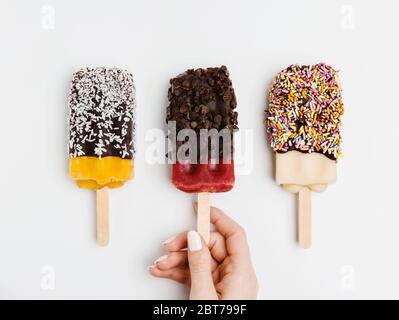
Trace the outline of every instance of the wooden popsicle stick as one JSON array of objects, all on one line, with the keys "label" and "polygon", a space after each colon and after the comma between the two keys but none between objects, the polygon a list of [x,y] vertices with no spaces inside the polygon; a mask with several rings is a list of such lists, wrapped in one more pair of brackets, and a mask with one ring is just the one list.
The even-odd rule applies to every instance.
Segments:
[{"label": "wooden popsicle stick", "polygon": [[197,227],[198,233],[202,236],[206,243],[209,243],[210,237],[210,193],[206,192],[200,192],[202,193],[198,193],[198,198],[197,221]]},{"label": "wooden popsicle stick", "polygon": [[97,195],[97,243],[101,246],[107,246],[109,242],[109,208],[108,191],[108,187],[103,188],[96,191]]},{"label": "wooden popsicle stick", "polygon": [[312,226],[311,203],[311,192],[309,188],[305,187],[299,191],[298,200],[298,239],[299,243],[302,248],[307,249],[311,247],[312,241]]}]

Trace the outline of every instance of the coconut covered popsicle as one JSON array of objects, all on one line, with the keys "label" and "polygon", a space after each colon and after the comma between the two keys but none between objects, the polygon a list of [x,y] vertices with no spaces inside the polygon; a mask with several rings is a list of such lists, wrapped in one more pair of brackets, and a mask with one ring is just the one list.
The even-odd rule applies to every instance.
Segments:
[{"label": "coconut covered popsicle", "polygon": [[96,190],[97,194],[97,240],[100,245],[106,245],[109,239],[108,222],[108,188],[118,188],[133,177],[133,161],[135,153],[134,141],[135,125],[135,88],[132,75],[126,71],[115,68],[82,68],[73,75],[69,96],[69,166],[70,176],[80,188]]},{"label": "coconut covered popsicle", "polygon": [[308,249],[311,245],[311,191],[320,192],[325,190],[328,185],[336,181],[336,168],[337,160],[341,155],[341,117],[344,112],[341,88],[338,79],[338,71],[323,63],[315,65],[292,65],[278,73],[269,92],[269,106],[266,112],[266,122],[268,139],[272,148],[276,153],[276,182],[286,190],[293,193],[299,193],[298,214],[298,239],[301,246]]},{"label": "coconut covered popsicle", "polygon": [[[209,201],[210,193],[225,192],[232,189],[235,181],[234,172],[233,149],[233,132],[237,130],[237,114],[235,110],[237,103],[232,83],[229,77],[229,73],[225,65],[218,68],[192,69],[170,80],[171,86],[168,93],[169,104],[167,108],[167,123],[175,122],[177,137],[187,129],[193,133],[196,140],[196,149],[197,155],[188,159],[182,159],[178,154],[185,142],[178,139],[176,148],[177,156],[172,168],[172,182],[179,190],[190,193],[198,193],[198,230],[205,240],[209,241],[209,212],[210,208]],[[212,143],[212,132],[217,134],[218,146]]]}]

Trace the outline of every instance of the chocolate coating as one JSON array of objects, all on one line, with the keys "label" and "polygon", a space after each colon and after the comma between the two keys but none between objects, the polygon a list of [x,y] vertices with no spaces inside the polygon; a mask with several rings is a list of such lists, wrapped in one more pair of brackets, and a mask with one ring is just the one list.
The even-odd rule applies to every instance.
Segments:
[{"label": "chocolate coating", "polygon": [[109,69],[105,68],[82,68],[73,75],[69,96],[69,150],[70,158],[85,156],[104,157],[113,156],[128,159],[134,158],[135,150],[134,145],[135,119],[134,115],[135,107],[135,88],[132,74],[116,68]]}]

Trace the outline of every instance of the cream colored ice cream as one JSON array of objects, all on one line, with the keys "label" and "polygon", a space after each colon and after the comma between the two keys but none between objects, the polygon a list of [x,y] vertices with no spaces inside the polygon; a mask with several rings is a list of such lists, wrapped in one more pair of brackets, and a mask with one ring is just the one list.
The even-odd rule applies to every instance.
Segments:
[{"label": "cream colored ice cream", "polygon": [[341,135],[340,130],[341,122],[340,118],[344,111],[340,87],[336,70],[325,64],[321,63],[313,66],[299,65],[292,65],[278,74],[269,93],[269,106],[266,112],[266,119],[268,139],[272,148],[276,153],[276,182],[286,190],[293,193],[299,193],[299,240],[302,247],[309,247],[311,243],[310,228],[310,191],[320,192],[325,190],[329,184],[335,183],[337,176],[337,160],[341,155]]},{"label": "cream colored ice cream", "polygon": [[296,193],[306,186],[312,191],[317,192],[325,191],[329,183],[330,184],[335,183],[337,170],[336,165],[336,161],[329,159],[322,154],[316,153],[305,154],[297,151],[290,151],[286,153],[276,153],[276,182],[281,185],[286,190],[290,192]]}]

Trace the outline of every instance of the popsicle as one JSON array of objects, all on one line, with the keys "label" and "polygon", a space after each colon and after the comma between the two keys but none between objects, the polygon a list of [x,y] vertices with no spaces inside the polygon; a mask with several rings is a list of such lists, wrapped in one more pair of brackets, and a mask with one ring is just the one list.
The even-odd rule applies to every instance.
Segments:
[{"label": "popsicle", "polygon": [[338,80],[338,71],[323,63],[315,65],[292,65],[278,73],[269,92],[269,106],[266,112],[267,135],[272,149],[276,152],[276,182],[289,192],[298,193],[298,238],[300,246],[304,248],[309,248],[312,242],[311,231],[311,192],[323,192],[329,184],[335,183],[337,174],[337,159],[342,156],[341,143],[341,117],[344,112],[341,87]]},{"label": "popsicle", "polygon": [[[188,159],[181,159],[178,151],[185,142],[177,141],[177,158],[172,168],[172,183],[181,191],[198,194],[198,208],[197,225],[198,231],[203,237],[205,241],[209,241],[210,193],[226,192],[232,189],[235,183],[233,152],[233,134],[237,129],[237,114],[235,110],[237,103],[232,83],[229,77],[229,73],[225,65],[217,68],[197,69],[191,69],[180,75],[170,80],[171,86],[168,93],[169,104],[167,108],[167,123],[175,120],[177,136],[183,130],[188,129],[195,133],[197,153],[196,157]],[[207,139],[200,138],[213,131],[218,134],[219,146],[214,145]]]},{"label": "popsicle", "polygon": [[69,94],[69,169],[70,177],[75,180],[78,187],[86,189],[96,190],[97,196],[97,241],[102,247],[109,243],[108,188],[117,188],[123,186],[126,181],[132,179],[135,151],[134,141],[135,131],[135,88],[132,74],[124,70],[113,68],[83,68],[74,73]]}]

